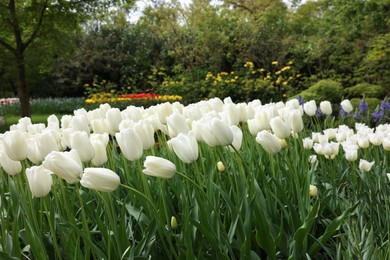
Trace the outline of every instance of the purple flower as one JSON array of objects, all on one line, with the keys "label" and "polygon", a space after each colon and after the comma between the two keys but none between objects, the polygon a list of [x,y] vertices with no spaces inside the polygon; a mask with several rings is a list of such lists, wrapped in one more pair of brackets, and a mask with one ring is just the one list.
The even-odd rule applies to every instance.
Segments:
[{"label": "purple flower", "polygon": [[373,117],[373,121],[376,122],[377,122],[383,119],[384,113],[385,112],[381,111],[376,110],[375,112],[370,115]]},{"label": "purple flower", "polygon": [[380,105],[380,110],[385,111],[390,110],[390,102],[386,101],[382,101]]},{"label": "purple flower", "polygon": [[362,115],[358,113],[354,113],[353,116],[354,119],[359,120],[362,118]]},{"label": "purple flower", "polygon": [[349,112],[348,114],[340,105],[340,110],[339,114],[343,117],[345,117],[349,116]]},{"label": "purple flower", "polygon": [[364,113],[368,111],[368,104],[364,101],[366,100],[362,100],[359,105],[359,109],[361,113]]},{"label": "purple flower", "polygon": [[304,100],[303,97],[299,96],[298,95],[297,99],[300,105],[303,105],[304,104]]},{"label": "purple flower", "polygon": [[320,108],[321,107],[318,107],[315,115],[316,117],[320,117],[324,115]]}]

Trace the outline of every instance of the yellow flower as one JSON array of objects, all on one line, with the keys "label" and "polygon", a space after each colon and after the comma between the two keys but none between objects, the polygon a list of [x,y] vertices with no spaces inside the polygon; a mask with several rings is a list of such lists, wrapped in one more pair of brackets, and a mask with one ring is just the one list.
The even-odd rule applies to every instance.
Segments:
[{"label": "yellow flower", "polygon": [[278,61],[272,61],[272,65],[278,65]]},{"label": "yellow flower", "polygon": [[288,85],[288,83],[289,82],[285,81],[282,83],[284,86]]},{"label": "yellow flower", "polygon": [[176,216],[172,216],[171,219],[171,225],[172,229],[173,229],[177,228],[178,224],[177,225],[177,221],[175,217]]}]

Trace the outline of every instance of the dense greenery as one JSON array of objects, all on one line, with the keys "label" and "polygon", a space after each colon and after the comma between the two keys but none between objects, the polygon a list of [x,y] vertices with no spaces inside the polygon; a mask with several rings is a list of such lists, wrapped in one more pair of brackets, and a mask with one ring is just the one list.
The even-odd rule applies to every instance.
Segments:
[{"label": "dense greenery", "polygon": [[[265,101],[283,99],[296,95],[323,79],[332,80],[339,83],[342,90],[360,84],[375,84],[375,98],[383,98],[388,92],[390,81],[390,30],[389,1],[367,0],[325,0],[304,2],[294,1],[288,7],[282,0],[253,1],[239,0],[221,1],[213,5],[207,0],[194,0],[189,6],[183,7],[178,3],[156,2],[144,11],[143,16],[137,22],[129,23],[126,19],[130,9],[119,6],[115,9],[101,8],[95,15],[83,16],[81,12],[77,16],[67,8],[68,15],[56,16],[54,12],[42,25],[36,44],[31,45],[25,55],[26,71],[29,94],[36,97],[49,96],[82,96],[84,84],[107,82],[119,88],[130,87],[132,92],[160,92],[185,96],[183,102],[191,102],[204,98],[231,95],[236,101],[260,98]],[[13,64],[10,51],[0,45],[0,53],[5,59],[0,60],[1,96],[10,96],[17,91],[16,68]],[[239,78],[231,77],[215,85],[206,80],[208,73],[215,75],[234,72]],[[6,40],[13,40],[5,26],[1,26],[0,31],[6,33]],[[253,74],[248,74],[248,67],[243,67],[248,61],[252,63]],[[51,27],[67,18],[67,26]],[[357,95],[355,90],[341,93],[346,96]],[[290,62],[287,78],[286,71],[279,72]],[[27,36],[29,22],[24,21]],[[287,80],[297,75],[293,80]]]}]

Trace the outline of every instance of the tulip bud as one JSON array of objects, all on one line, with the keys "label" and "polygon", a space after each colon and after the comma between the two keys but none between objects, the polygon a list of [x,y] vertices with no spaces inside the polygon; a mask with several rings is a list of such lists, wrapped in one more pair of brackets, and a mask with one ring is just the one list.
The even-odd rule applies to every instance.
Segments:
[{"label": "tulip bud", "polygon": [[95,157],[91,160],[91,162],[94,166],[100,166],[107,162],[108,160],[106,148],[107,144],[108,144],[109,138],[107,133],[103,134],[92,134],[90,137],[91,143],[94,150]]},{"label": "tulip bud", "polygon": [[228,125],[221,120],[216,118],[212,118],[206,123],[204,123],[202,128],[200,129],[202,138],[209,146],[214,147],[218,145],[225,146],[226,146],[233,143],[234,137],[232,131]]},{"label": "tulip bud", "polygon": [[171,225],[172,229],[178,228],[176,227],[178,226],[176,218],[173,216],[171,218]]},{"label": "tulip bud", "polygon": [[79,154],[80,158],[83,162],[87,162],[93,159],[95,155],[94,150],[88,135],[86,132],[82,131],[77,131],[70,134],[70,142],[71,148],[77,150],[78,154]]},{"label": "tulip bud", "polygon": [[328,101],[322,101],[320,104],[320,108],[322,113],[326,115],[328,115],[332,114],[332,107],[330,102]]},{"label": "tulip bud", "polygon": [[112,135],[113,135],[118,132],[119,128],[119,125],[122,120],[121,111],[117,108],[111,108],[109,109],[108,109],[105,116],[106,116],[107,128],[108,126],[109,134]]},{"label": "tulip bud", "polygon": [[360,159],[359,164],[359,169],[364,172],[366,172],[370,171],[375,162],[373,161],[374,162],[369,162],[363,159]]},{"label": "tulip bud", "polygon": [[38,142],[37,142],[40,153],[43,158],[47,155],[52,151],[57,151],[59,150],[59,146],[55,137],[55,134],[50,131],[46,131],[48,132],[44,132],[38,135]]},{"label": "tulip bud", "polygon": [[280,152],[281,148],[282,148],[278,138],[274,135],[265,130],[259,132],[256,137],[256,142],[258,142],[263,148],[268,153],[272,154],[272,155],[277,153]]},{"label": "tulip bud", "polygon": [[217,164],[217,168],[219,172],[221,172],[225,171],[225,167],[222,161],[219,161]]},{"label": "tulip bud", "polygon": [[73,117],[72,118],[70,124],[73,132],[78,131],[82,131],[88,133],[90,133],[89,123],[87,117],[87,115],[83,115],[79,114],[81,115],[76,115]]},{"label": "tulip bud", "polygon": [[144,166],[143,173],[147,175],[158,177],[166,179],[172,178],[175,175],[176,171],[176,165],[171,162],[170,161],[163,158],[152,156],[147,156],[145,161],[144,162]]},{"label": "tulip bud", "polygon": [[353,111],[353,107],[350,101],[351,100],[346,99],[342,101],[341,104],[342,109],[346,112],[349,113]]},{"label": "tulip bud", "polygon": [[78,182],[81,175],[83,171],[82,163],[78,154],[77,150],[72,149],[71,151],[67,152],[62,152],[54,151],[47,155],[42,163],[43,166],[51,171],[56,175],[65,180],[69,183],[74,183]]},{"label": "tulip bud", "polygon": [[312,149],[313,147],[313,140],[309,138],[305,138],[301,141],[303,141],[303,145],[304,149]]},{"label": "tulip bud", "polygon": [[103,168],[85,168],[80,183],[83,187],[96,190],[98,191],[107,192],[111,192],[118,188],[118,187],[120,183],[120,179],[118,175],[116,173],[109,169]]},{"label": "tulip bud", "polygon": [[125,129],[120,132],[115,134],[116,139],[121,150],[123,155],[129,160],[132,161],[140,159],[143,153],[143,148],[141,140],[137,133],[132,129]]},{"label": "tulip bud", "polygon": [[[233,139],[232,146],[237,150],[239,150],[241,147],[243,138],[243,134],[241,129],[238,126],[234,125],[230,127],[230,128],[233,134]],[[236,151],[231,147],[229,145],[229,150],[233,152]]]},{"label": "tulip bud", "polygon": [[312,197],[316,197],[318,195],[318,191],[316,186],[314,185],[310,185],[309,190],[309,195]]},{"label": "tulip bud", "polygon": [[186,136],[186,134],[179,133],[179,135],[175,137],[170,140],[170,144],[171,144],[173,149],[176,154],[183,162],[187,163],[191,163],[197,160],[198,158],[198,144],[196,140],[195,135],[193,132],[189,132]]},{"label": "tulip bud", "polygon": [[314,164],[317,160],[317,155],[311,155],[310,154],[309,159],[310,164]]},{"label": "tulip bud", "polygon": [[302,131],[304,127],[303,121],[301,113],[298,109],[296,109],[289,112],[289,118],[288,116],[289,121],[289,125],[291,129],[294,133],[298,133]]},{"label": "tulip bud", "polygon": [[288,147],[288,143],[287,143],[286,139],[279,139],[279,141],[281,145],[281,146],[283,149]]},{"label": "tulip bud", "polygon": [[171,115],[166,118],[167,124],[168,126],[169,136],[172,138],[176,136],[180,133],[184,133],[184,134],[188,133],[190,129],[185,117],[182,115],[178,113],[172,113]]},{"label": "tulip bud", "polygon": [[305,103],[304,104],[303,109],[304,107],[304,112],[309,116],[314,116],[316,114],[317,108],[316,102],[313,100],[311,100]]},{"label": "tulip bud", "polygon": [[273,118],[270,121],[271,128],[275,135],[281,139],[283,139],[289,137],[291,133],[291,130],[289,126],[278,116]]},{"label": "tulip bud", "polygon": [[33,166],[29,168],[26,169],[26,174],[30,189],[33,196],[38,198],[46,196],[49,193],[51,189],[52,183],[52,175],[51,177],[52,172],[41,165],[42,166]]}]

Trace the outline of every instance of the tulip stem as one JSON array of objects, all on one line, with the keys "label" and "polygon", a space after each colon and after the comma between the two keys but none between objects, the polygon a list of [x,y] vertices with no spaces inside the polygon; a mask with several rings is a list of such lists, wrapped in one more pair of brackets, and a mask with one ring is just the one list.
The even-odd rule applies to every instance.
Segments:
[{"label": "tulip stem", "polygon": [[56,232],[53,226],[53,224],[51,220],[51,213],[48,208],[47,203],[47,197],[43,197],[45,198],[41,198],[41,202],[43,202],[43,204],[46,214],[47,219],[49,226],[50,232],[52,237],[54,249],[59,259],[62,259],[60,251],[58,245],[57,241]]},{"label": "tulip stem", "polygon": [[[77,195],[80,205],[81,214],[82,220],[82,225],[85,233],[89,241],[90,239],[90,231],[88,225],[86,216],[85,211],[84,205],[80,194],[80,189],[76,190]],[[90,257],[90,249],[87,242],[86,244],[85,242],[85,252],[86,254],[85,259],[89,259]]]}]

